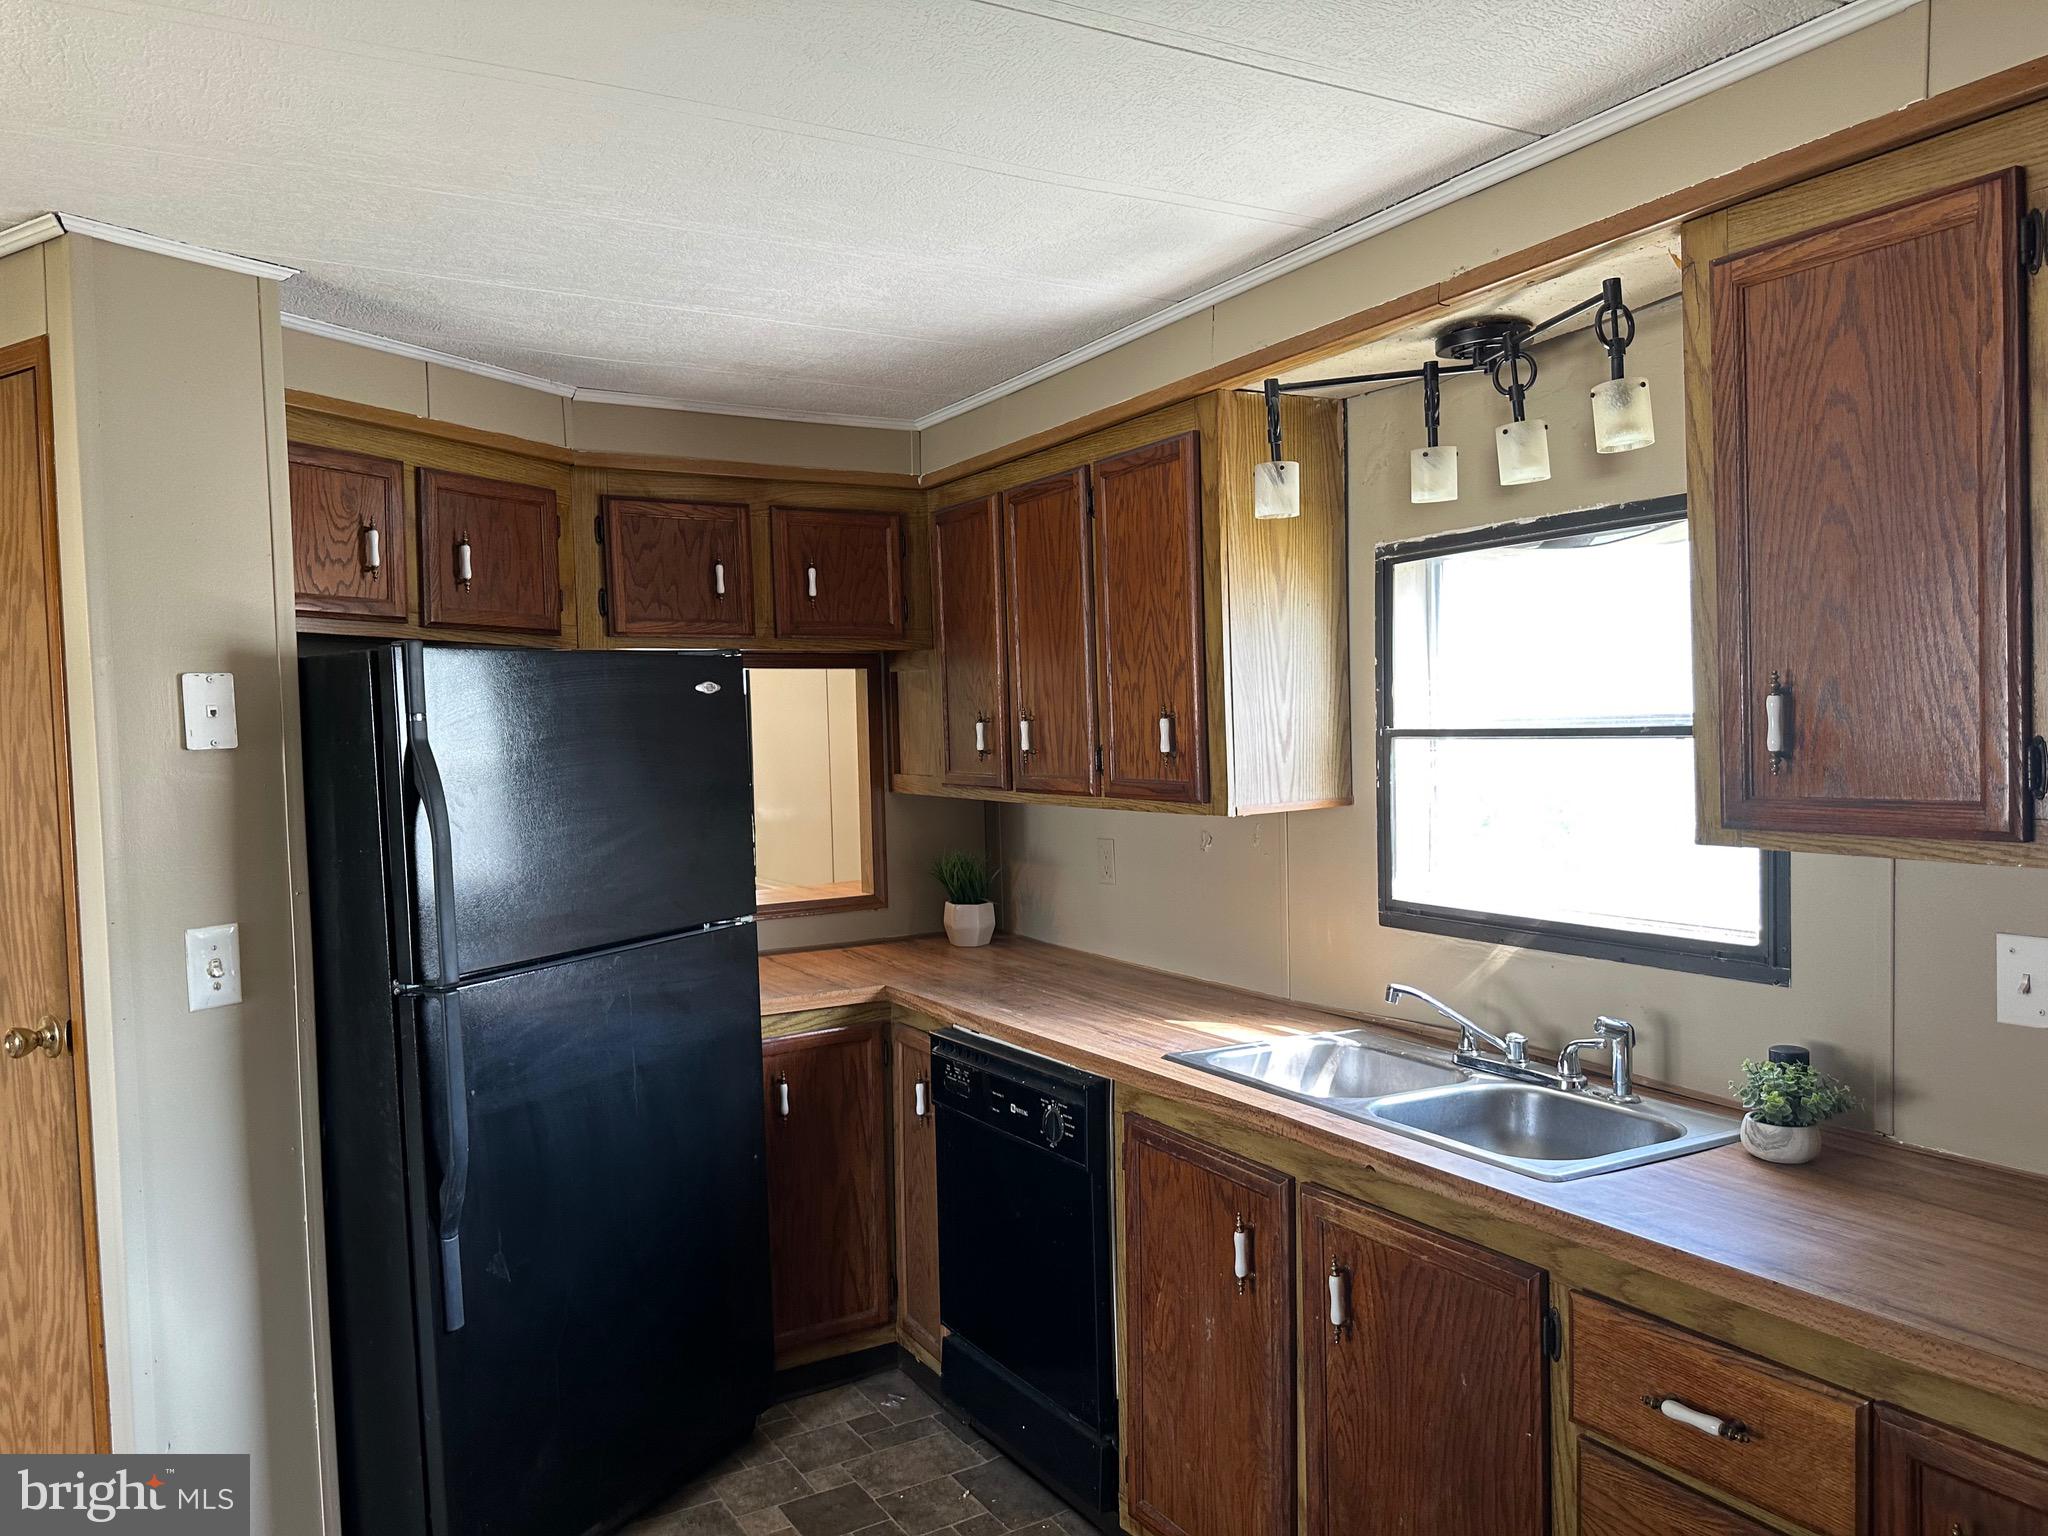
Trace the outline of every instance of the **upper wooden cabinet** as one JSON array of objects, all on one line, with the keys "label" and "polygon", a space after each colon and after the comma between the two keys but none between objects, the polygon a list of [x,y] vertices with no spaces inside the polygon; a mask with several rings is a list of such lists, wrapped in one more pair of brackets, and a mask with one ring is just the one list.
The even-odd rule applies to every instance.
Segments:
[{"label": "upper wooden cabinet", "polygon": [[422,621],[429,626],[554,634],[560,629],[559,520],[556,494],[548,488],[432,469],[419,471],[418,502]]},{"label": "upper wooden cabinet", "polygon": [[775,506],[770,511],[776,635],[789,638],[901,640],[909,615],[904,583],[905,537],[903,517],[898,513]]},{"label": "upper wooden cabinet", "polygon": [[396,460],[295,442],[289,445],[289,479],[296,606],[301,613],[404,619],[408,611],[403,466]]},{"label": "upper wooden cabinet", "polygon": [[935,639],[941,658],[943,776],[948,785],[1005,788],[1010,783],[1008,694],[1003,566],[1003,517],[997,497],[990,496],[940,510],[934,515],[932,536]]},{"label": "upper wooden cabinet", "polygon": [[888,1323],[891,1307],[883,1039],[879,1025],[856,1025],[767,1040],[762,1047],[775,1345],[779,1355]]},{"label": "upper wooden cabinet", "polygon": [[606,578],[599,605],[611,635],[636,637],[747,637],[754,627],[750,516],[745,504],[606,497],[599,520]]},{"label": "upper wooden cabinet", "polygon": [[2048,1536],[2048,1467],[1889,1407],[1879,1411],[1875,1458],[1874,1536]]},{"label": "upper wooden cabinet", "polygon": [[1294,1246],[1291,1184],[1284,1176],[1135,1116],[1125,1118],[1123,1170],[1126,1509],[1140,1529],[1162,1536],[1288,1536],[1295,1528],[1293,1321]]},{"label": "upper wooden cabinet", "polygon": [[1485,1532],[1492,1536],[1542,1536],[1548,1528],[1547,1356],[1544,1349],[1545,1277],[1540,1270],[1323,1190],[1310,1190],[1302,1201],[1302,1308],[1308,1536],[1389,1536],[1416,1531]]},{"label": "upper wooden cabinet", "polygon": [[1013,690],[1012,783],[1017,789],[1076,795],[1094,794],[1098,783],[1096,683],[1087,472],[1079,469],[1011,489],[1002,498],[1006,578],[1010,600],[1010,670]]},{"label": "upper wooden cabinet", "polygon": [[1702,840],[1753,845],[2032,862],[2034,799],[2026,784],[2036,661],[2029,651],[2025,280],[2019,243],[2025,192],[2011,121],[1999,118],[1689,223],[1684,232],[1691,515],[1696,567],[1696,711]]},{"label": "upper wooden cabinet", "polygon": [[1102,792],[1107,796],[1198,802],[1207,796],[1202,542],[1198,439],[1192,432],[1097,461],[1092,467],[1094,544],[1101,686]]}]

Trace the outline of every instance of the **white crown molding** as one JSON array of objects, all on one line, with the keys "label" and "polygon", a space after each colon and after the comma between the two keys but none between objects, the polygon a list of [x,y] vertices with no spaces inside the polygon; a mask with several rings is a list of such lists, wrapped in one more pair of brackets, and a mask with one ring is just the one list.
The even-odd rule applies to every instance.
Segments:
[{"label": "white crown molding", "polygon": [[39,245],[63,235],[63,226],[55,215],[46,213],[0,231],[0,258]]},{"label": "white crown molding", "polygon": [[299,275],[297,268],[220,251],[60,211],[53,215],[64,233],[80,235],[172,258],[248,276],[283,281]]},{"label": "white crown molding", "polygon": [[752,408],[728,404],[632,393],[576,388],[572,396],[577,401],[760,419],[900,431],[914,430],[915,422],[908,418],[889,418],[780,409]]},{"label": "white crown molding", "polygon": [[466,358],[427,347],[379,336],[309,317],[286,313],[280,317],[284,328],[386,353],[412,360],[446,367],[565,398],[575,394],[574,388],[560,382]]},{"label": "white crown molding", "polygon": [[966,398],[916,419],[913,425],[920,431],[1001,399],[1314,262],[1790,60],[1909,9],[1922,0],[1849,0],[1838,8],[1545,137],[1450,178],[1425,191],[1182,300],[1155,313]]}]

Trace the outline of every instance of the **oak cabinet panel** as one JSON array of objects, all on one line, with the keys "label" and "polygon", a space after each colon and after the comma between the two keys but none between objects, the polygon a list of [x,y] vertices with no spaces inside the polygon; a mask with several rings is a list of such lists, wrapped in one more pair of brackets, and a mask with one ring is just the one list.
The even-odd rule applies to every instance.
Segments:
[{"label": "oak cabinet panel", "polygon": [[1104,795],[1195,802],[1207,799],[1201,504],[1197,434],[1189,433],[1097,461],[1092,467]]},{"label": "oak cabinet panel", "polygon": [[548,488],[425,468],[418,472],[418,509],[423,623],[427,625],[553,634],[560,630],[559,519],[556,494]]},{"label": "oak cabinet panel", "polygon": [[1879,1411],[1875,1456],[1875,1536],[2048,1536],[2048,1467],[1887,1406]]},{"label": "oak cabinet panel", "polygon": [[1302,1197],[1302,1338],[1307,1466],[1307,1530],[1314,1536],[1387,1536],[1416,1531],[1486,1531],[1491,1536],[1542,1536],[1548,1521],[1547,1357],[1544,1347],[1545,1276],[1537,1269],[1318,1188]]},{"label": "oak cabinet panel", "polygon": [[941,1348],[935,1108],[931,1090],[931,1039],[924,1031],[898,1025],[892,1031],[894,1114],[897,1315],[901,1334],[937,1370]]},{"label": "oak cabinet panel", "polygon": [[787,638],[900,640],[906,632],[907,612],[904,583],[904,523],[898,512],[779,507],[770,508],[776,635]]},{"label": "oak cabinet panel", "polygon": [[1769,1529],[1673,1481],[1652,1472],[1589,1441],[1581,1441],[1578,1456],[1578,1536],[1747,1536],[1775,1536]]},{"label": "oak cabinet panel", "polygon": [[[1124,1369],[1127,1508],[1140,1527],[1159,1536],[1283,1536],[1294,1529],[1293,1236],[1290,1182],[1279,1174],[1131,1115],[1124,1123]],[[1240,1243],[1248,1274],[1237,1274]]]},{"label": "oak cabinet panel", "polygon": [[999,499],[991,496],[937,511],[933,523],[935,627],[941,679],[943,778],[951,786],[1008,788],[1010,780],[1002,523]]},{"label": "oak cabinet panel", "polygon": [[891,1318],[888,1197],[885,1169],[885,1087],[882,1031],[866,1024],[764,1041],[763,1064],[775,1346],[779,1353],[883,1325]]},{"label": "oak cabinet panel", "polygon": [[1708,276],[1711,311],[1712,522],[1718,605],[1720,819],[1729,829],[1971,840],[2023,840],[2032,834],[2023,763],[2028,731],[2023,300],[2017,230],[2022,205],[2020,172],[2009,171],[1713,260]]},{"label": "oak cabinet panel", "polygon": [[1006,574],[1010,606],[1010,671],[1013,694],[1012,785],[1019,790],[1084,795],[1097,793],[1097,703],[1094,657],[1094,611],[1088,519],[1089,478],[1083,468],[1010,489],[1002,498]]},{"label": "oak cabinet panel", "polygon": [[406,549],[404,535],[403,466],[395,460],[296,442],[289,444],[289,482],[296,606],[303,613],[403,620],[407,615]]},{"label": "oak cabinet panel", "polygon": [[606,497],[601,515],[605,580],[603,605],[610,634],[622,637],[748,637],[754,630],[750,512],[744,504]]}]

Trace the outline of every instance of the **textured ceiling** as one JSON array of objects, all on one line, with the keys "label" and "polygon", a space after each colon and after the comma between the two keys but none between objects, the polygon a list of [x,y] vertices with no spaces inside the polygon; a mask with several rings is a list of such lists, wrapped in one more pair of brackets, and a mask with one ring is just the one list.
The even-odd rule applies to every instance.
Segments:
[{"label": "textured ceiling", "polygon": [[913,419],[990,387],[1482,162],[1833,8],[1834,0],[1695,0],[1665,7],[1603,0],[1097,0],[85,0],[0,0],[0,224],[52,208],[304,269],[285,289],[286,311],[575,385],[750,409]]}]

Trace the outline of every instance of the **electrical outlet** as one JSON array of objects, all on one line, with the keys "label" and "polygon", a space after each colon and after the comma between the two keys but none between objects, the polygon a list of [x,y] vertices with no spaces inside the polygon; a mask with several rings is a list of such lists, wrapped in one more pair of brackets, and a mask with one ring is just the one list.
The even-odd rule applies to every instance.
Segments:
[{"label": "electrical outlet", "polygon": [[1116,882],[1116,856],[1115,841],[1110,838],[1098,838],[1097,843],[1098,880],[1101,884],[1113,886]]},{"label": "electrical outlet", "polygon": [[2000,1023],[2036,1028],[2048,1028],[2048,939],[2000,933],[1996,940],[1997,1019]]}]

